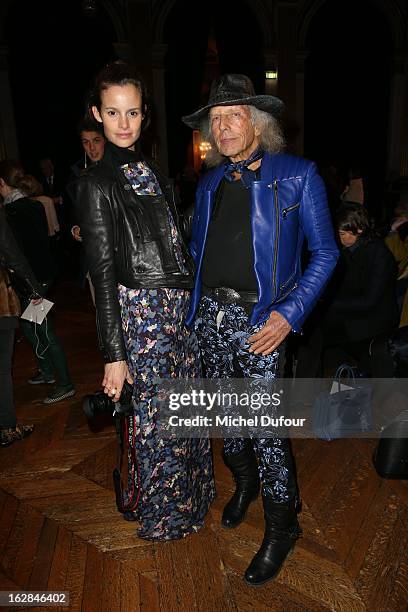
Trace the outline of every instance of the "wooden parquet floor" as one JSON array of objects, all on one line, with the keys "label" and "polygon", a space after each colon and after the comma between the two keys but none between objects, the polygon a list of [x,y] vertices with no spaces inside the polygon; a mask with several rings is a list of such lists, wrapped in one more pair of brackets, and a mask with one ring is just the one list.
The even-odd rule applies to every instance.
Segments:
[{"label": "wooden parquet floor", "polygon": [[[205,529],[185,540],[155,544],[136,539],[134,523],[127,523],[116,510],[111,475],[115,460],[116,439],[110,420],[98,431],[91,431],[81,410],[81,396],[98,389],[103,365],[96,344],[93,309],[87,296],[68,282],[61,285],[57,294],[57,326],[66,350],[78,393],[74,398],[47,407],[40,402],[47,389],[27,385],[25,381],[35,370],[33,355],[24,338],[17,343],[15,357],[15,396],[20,421],[36,423],[36,431],[31,437],[0,452],[0,590],[64,590],[70,593],[70,610],[89,612],[137,612],[245,611],[324,612],[402,612],[408,609],[408,482],[381,480],[370,463],[374,442],[367,440],[343,440],[329,443],[315,440],[295,440],[294,446],[303,501],[303,510],[300,519],[304,534],[276,581],[261,588],[250,588],[243,583],[242,574],[262,540],[263,526],[261,501],[252,504],[246,522],[230,533],[220,527],[221,510],[233,488],[231,476],[221,460],[220,441],[213,443],[218,495],[207,517]],[[36,608],[42,610],[54,610],[63,608]]]}]

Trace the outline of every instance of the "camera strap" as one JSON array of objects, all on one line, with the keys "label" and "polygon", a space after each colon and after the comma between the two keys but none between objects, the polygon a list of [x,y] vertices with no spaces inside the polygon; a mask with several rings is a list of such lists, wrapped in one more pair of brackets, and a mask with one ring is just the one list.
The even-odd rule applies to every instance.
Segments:
[{"label": "camera strap", "polygon": [[[133,521],[137,520],[136,511],[140,497],[141,490],[140,479],[140,470],[136,458],[135,442],[136,438],[136,418],[132,416],[125,417],[121,416],[115,416],[115,427],[118,439],[117,456],[117,466],[113,471],[113,479],[118,511],[124,515],[124,519],[128,521]],[[125,439],[127,443],[128,466],[127,477],[128,488],[124,489],[122,482],[123,457],[125,449]]]}]

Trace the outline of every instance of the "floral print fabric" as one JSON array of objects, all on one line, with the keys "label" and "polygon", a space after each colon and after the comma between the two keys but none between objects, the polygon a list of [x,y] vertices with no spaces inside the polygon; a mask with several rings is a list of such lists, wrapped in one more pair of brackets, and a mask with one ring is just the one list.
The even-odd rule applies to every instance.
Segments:
[{"label": "floral print fabric", "polygon": [[143,161],[139,161],[123,165],[121,167],[126,178],[137,195],[149,195],[151,196],[162,195],[161,189],[156,177],[147,164]]},{"label": "floral print fabric", "polygon": [[200,376],[200,362],[196,335],[188,330],[184,324],[189,302],[189,292],[181,289],[130,289],[119,285],[119,300],[121,308],[123,332],[128,355],[128,367],[134,379],[134,443],[138,468],[135,472],[135,486],[140,485],[140,496],[137,512],[141,527],[138,533],[139,537],[151,540],[179,539],[203,527],[204,518],[215,495],[210,439],[163,439],[158,434],[158,409],[155,403],[155,378],[183,378]]},{"label": "floral print fabric", "polygon": [[[272,379],[277,377],[280,364],[280,351],[276,350],[267,356],[256,355],[248,351],[247,338],[258,331],[263,326],[249,326],[248,315],[242,306],[236,304],[224,305],[205,295],[201,300],[195,324],[205,367],[205,375],[209,378],[259,378]],[[297,495],[293,461],[288,440],[277,438],[253,438],[252,442],[258,462],[263,495],[283,504]],[[244,449],[247,441],[243,438],[226,438],[224,442],[224,451],[226,455],[238,453]]]}]

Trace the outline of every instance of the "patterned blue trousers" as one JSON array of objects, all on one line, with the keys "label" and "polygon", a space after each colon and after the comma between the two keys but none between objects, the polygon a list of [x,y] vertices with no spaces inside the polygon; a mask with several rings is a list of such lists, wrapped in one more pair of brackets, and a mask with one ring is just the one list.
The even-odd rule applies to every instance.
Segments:
[{"label": "patterned blue trousers", "polygon": [[[207,378],[261,378],[272,379],[279,375],[284,356],[281,347],[267,356],[255,355],[249,352],[248,337],[259,330],[263,326],[250,326],[248,316],[243,307],[236,304],[226,305],[221,304],[209,296],[205,296],[201,299],[195,323],[195,329],[198,336]],[[243,438],[224,438],[224,453],[229,455],[241,452],[247,444],[252,444],[257,458],[262,486],[262,494],[279,503],[285,503],[297,497],[297,488],[292,455],[288,439],[278,438],[254,438],[250,440]]]}]

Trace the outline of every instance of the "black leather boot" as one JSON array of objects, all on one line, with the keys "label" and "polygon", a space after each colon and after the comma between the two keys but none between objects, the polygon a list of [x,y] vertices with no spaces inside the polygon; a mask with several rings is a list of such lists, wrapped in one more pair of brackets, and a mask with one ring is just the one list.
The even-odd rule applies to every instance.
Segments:
[{"label": "black leather boot", "polygon": [[262,544],[246,571],[244,577],[246,583],[252,586],[259,586],[270,580],[274,579],[278,574],[286,558],[294,547],[296,541],[302,533],[297,519],[296,504],[295,499],[287,503],[277,503],[265,497],[263,498],[265,522],[265,532]]},{"label": "black leather boot", "polygon": [[244,450],[239,453],[232,455],[224,455],[224,460],[227,466],[231,469],[236,485],[236,490],[232,497],[226,505],[223,512],[222,519],[222,525],[227,528],[233,528],[239,525],[244,519],[250,503],[256,499],[259,494],[260,484],[258,466],[253,447],[248,445]]}]

